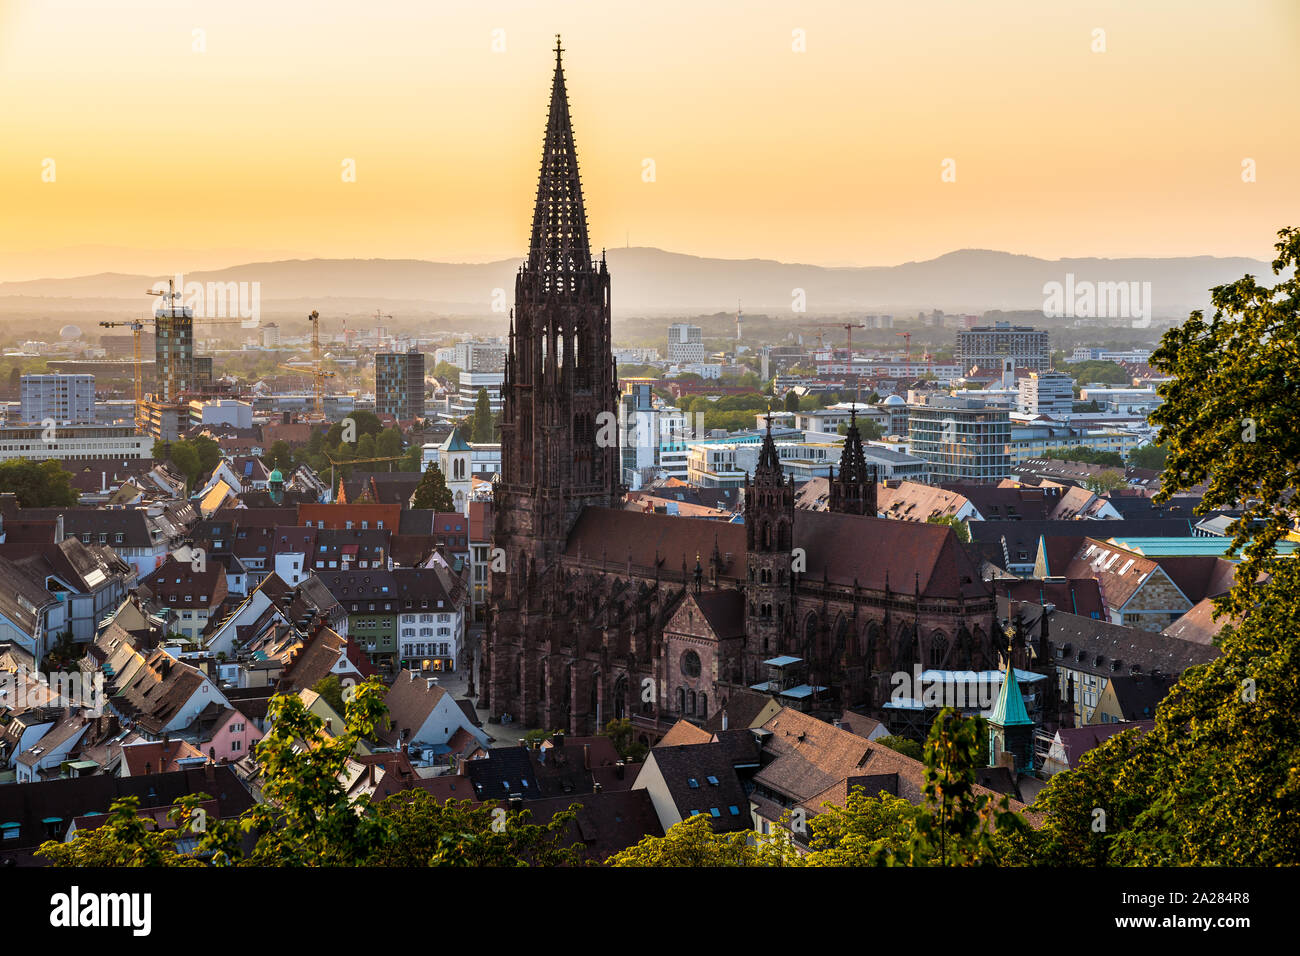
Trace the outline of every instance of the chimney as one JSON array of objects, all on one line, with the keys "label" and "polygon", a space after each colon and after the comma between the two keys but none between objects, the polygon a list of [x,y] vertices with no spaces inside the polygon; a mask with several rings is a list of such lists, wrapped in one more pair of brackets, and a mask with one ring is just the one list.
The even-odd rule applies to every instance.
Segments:
[{"label": "chimney", "polygon": [[55,543],[61,543],[64,538],[64,518],[63,514],[56,515],[55,524]]},{"label": "chimney", "polygon": [[409,682],[414,682],[416,676],[415,671],[411,670],[413,671],[408,671]]},{"label": "chimney", "polygon": [[626,761],[619,759],[615,765],[615,774],[617,779],[622,780],[625,778]]},{"label": "chimney", "polygon": [[210,759],[204,766],[204,771],[205,781],[209,784],[215,783],[215,765]]},{"label": "chimney", "polygon": [[430,677],[426,679],[426,690],[430,692],[434,688],[438,681],[436,677]]},{"label": "chimney", "polygon": [[376,771],[376,764],[372,762],[368,766],[368,782],[371,787],[377,786]]},{"label": "chimney", "polygon": [[591,771],[591,748],[589,744],[584,744],[583,748],[584,770]]},{"label": "chimney", "polygon": [[524,738],[519,738],[518,741],[519,745],[522,749],[527,750],[528,748],[528,741]]},{"label": "chimney", "polygon": [[552,742],[557,751],[558,752],[562,752],[565,744],[565,738],[563,730],[552,734]]},{"label": "chimney", "polygon": [[722,711],[721,722],[721,728],[725,733],[729,728],[729,722],[726,708],[724,707]]},{"label": "chimney", "polygon": [[593,792],[597,794],[601,793],[603,789],[602,784],[596,781],[593,785]]}]

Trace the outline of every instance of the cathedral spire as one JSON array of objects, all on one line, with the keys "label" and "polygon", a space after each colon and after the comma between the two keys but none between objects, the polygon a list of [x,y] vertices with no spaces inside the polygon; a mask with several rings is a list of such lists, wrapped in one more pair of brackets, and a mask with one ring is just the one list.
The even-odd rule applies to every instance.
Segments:
[{"label": "cathedral spire", "polygon": [[766,430],[754,475],[755,483],[759,483],[762,478],[781,480],[782,472],[779,459],[772,436],[771,414],[766,417]]},{"label": "cathedral spire", "polygon": [[856,514],[876,517],[877,487],[876,467],[867,465],[860,433],[856,423],[856,405],[850,416],[838,475],[832,474],[829,484],[829,511]]},{"label": "cathedral spire", "polygon": [[577,274],[590,272],[592,266],[586,219],[562,63],[562,48],[557,34],[555,70],[532,228],[527,269],[540,274],[546,291],[566,293],[573,291]]}]

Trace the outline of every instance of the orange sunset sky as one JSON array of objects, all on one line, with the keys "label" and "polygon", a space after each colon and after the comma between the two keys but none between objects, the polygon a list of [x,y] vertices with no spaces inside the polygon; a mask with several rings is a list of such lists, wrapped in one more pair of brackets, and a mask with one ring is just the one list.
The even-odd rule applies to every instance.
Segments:
[{"label": "orange sunset sky", "polygon": [[[1114,0],[948,0],[533,2],[224,0],[210,3],[0,0],[0,280],[118,271],[193,270],[271,257],[382,257],[480,261],[524,254],[554,57],[553,34],[560,32],[594,245],[647,245],[698,255],[849,265],[891,264],[973,246],[1043,256],[1246,255],[1269,259],[1277,228],[1300,223],[1300,0]],[[356,183],[342,181],[343,160],[356,160]],[[956,182],[942,182],[941,163],[955,159]],[[1256,182],[1242,182],[1244,159],[1255,161]],[[1095,29],[1105,30],[1105,52],[1093,52]],[[794,30],[804,31],[807,52],[794,51]],[[655,182],[642,181],[645,159],[655,163]]]}]

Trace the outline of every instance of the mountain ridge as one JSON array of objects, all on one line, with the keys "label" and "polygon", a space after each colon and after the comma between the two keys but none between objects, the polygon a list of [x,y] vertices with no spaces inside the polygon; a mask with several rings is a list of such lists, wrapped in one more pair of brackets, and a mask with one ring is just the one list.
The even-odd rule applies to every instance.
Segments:
[{"label": "mountain ridge", "polygon": [[[1209,305],[1209,288],[1239,279],[1243,274],[1271,275],[1270,263],[1246,257],[1072,257],[1053,260],[999,250],[956,249],[934,258],[883,266],[823,266],[761,258],[733,259],[699,256],[650,247],[624,247],[605,250],[614,285],[615,310],[654,313],[692,313],[735,310],[738,301],[745,310],[791,311],[801,289],[808,313],[855,311],[872,312],[941,309],[947,312],[1042,309],[1045,283],[1062,282],[1072,273],[1076,281],[1149,283],[1155,315],[1176,316]],[[431,311],[490,311],[500,289],[509,301],[521,256],[476,264],[414,259],[316,257],[267,260],[184,274],[186,282],[258,282],[262,304],[318,299],[416,303]],[[143,307],[145,289],[170,276],[106,272],[68,277],[0,282],[0,301],[11,311],[29,301],[126,300]]]}]

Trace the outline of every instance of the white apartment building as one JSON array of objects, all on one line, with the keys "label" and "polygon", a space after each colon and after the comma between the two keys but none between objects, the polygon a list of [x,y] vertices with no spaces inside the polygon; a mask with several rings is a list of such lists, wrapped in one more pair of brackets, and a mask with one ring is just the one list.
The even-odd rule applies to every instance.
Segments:
[{"label": "white apartment building", "polygon": [[52,420],[57,423],[92,423],[96,421],[95,402],[95,380],[92,374],[23,374],[20,379],[20,417],[23,422],[36,423]]},{"label": "white apartment building", "polygon": [[459,376],[458,391],[451,397],[448,407],[448,414],[455,419],[470,415],[475,411],[478,393],[481,388],[487,390],[491,411],[495,416],[501,412],[503,405],[501,390],[504,380],[504,372],[476,372],[462,371]]},{"label": "white apartment building", "polygon": [[1070,417],[1073,407],[1073,379],[1064,373],[1052,371],[1042,372],[1033,372],[1019,380],[1017,408],[1023,414],[1048,416],[1057,419]]}]

